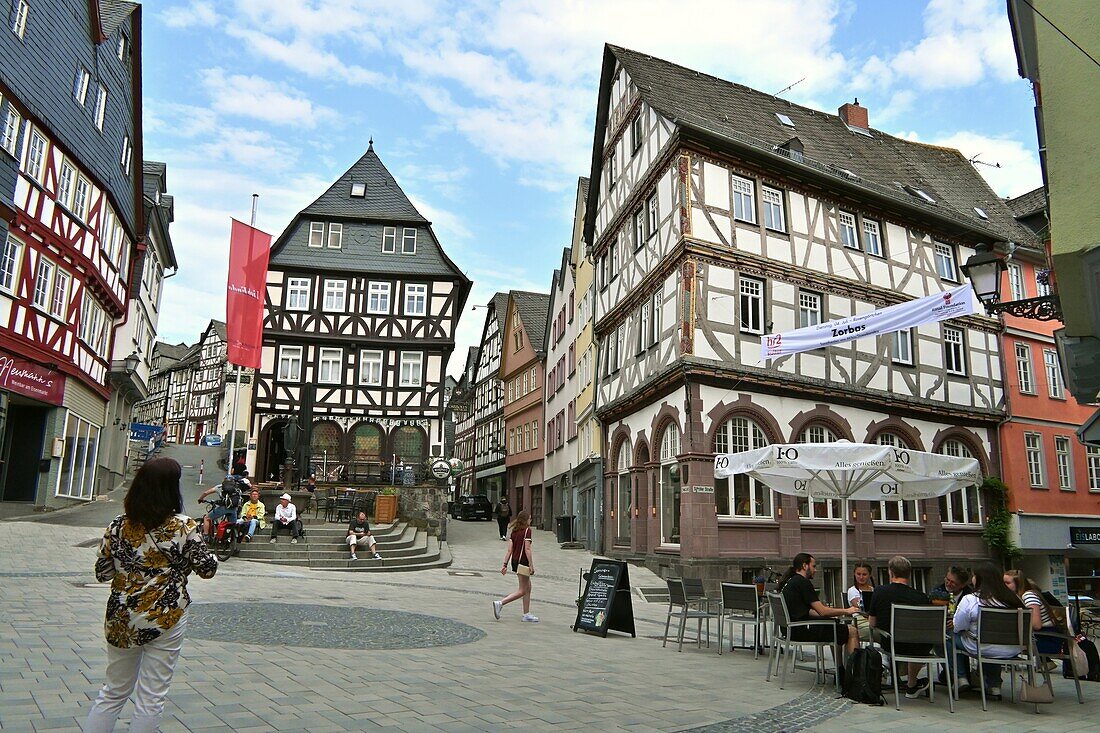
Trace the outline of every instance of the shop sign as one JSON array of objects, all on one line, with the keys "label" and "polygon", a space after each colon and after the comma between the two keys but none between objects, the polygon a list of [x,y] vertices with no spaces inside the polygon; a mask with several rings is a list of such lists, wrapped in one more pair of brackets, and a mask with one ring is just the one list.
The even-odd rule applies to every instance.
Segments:
[{"label": "shop sign", "polygon": [[1076,545],[1085,544],[1100,544],[1100,526],[1085,527],[1075,526],[1070,526],[1070,544]]},{"label": "shop sign", "polygon": [[4,351],[0,351],[0,388],[37,400],[62,406],[64,394],[65,377],[60,373],[37,364],[16,357]]},{"label": "shop sign", "polygon": [[441,480],[448,477],[451,472],[451,465],[446,461],[441,459],[434,462],[431,467],[431,472],[434,477]]}]

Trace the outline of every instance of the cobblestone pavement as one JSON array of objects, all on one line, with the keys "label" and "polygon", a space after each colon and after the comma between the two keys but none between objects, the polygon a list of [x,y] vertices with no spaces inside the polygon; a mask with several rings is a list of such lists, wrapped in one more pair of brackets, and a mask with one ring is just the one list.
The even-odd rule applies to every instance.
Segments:
[{"label": "cobblestone pavement", "polygon": [[[1029,706],[994,702],[986,714],[975,697],[960,701],[957,714],[949,717],[945,700],[903,700],[902,710],[852,705],[813,685],[812,673],[796,672],[783,690],[764,680],[766,662],[741,651],[717,655],[715,647],[661,648],[665,606],[646,603],[636,591],[633,598],[638,639],[612,633],[605,639],[572,632],[579,570],[592,560],[584,551],[559,549],[548,532],[535,532],[534,613],[542,618],[539,624],[521,623],[519,603],[507,606],[500,622],[493,619],[490,602],[515,588],[515,578],[498,573],[505,548],[489,522],[451,522],[452,568],[386,575],[322,572],[229,560],[213,580],[190,582],[195,611],[166,707],[163,731],[464,731],[505,730],[712,731],[860,733],[933,724],[976,730],[1096,730],[1098,685],[1086,682],[1086,705],[1077,705],[1067,680],[1056,680],[1057,703],[1034,716]],[[93,543],[103,529],[71,523],[0,521],[0,731],[76,730],[102,680],[105,661],[102,618],[107,589],[92,579]],[[362,642],[352,650],[330,638],[334,621],[354,637],[381,639],[384,649]],[[462,631],[464,643],[424,646],[406,637],[411,627],[453,642]],[[649,571],[630,567],[632,588],[662,585]],[[235,618],[248,619],[250,632],[218,640],[209,637],[238,625]],[[290,639],[267,641],[281,620]],[[232,618],[218,612],[227,605],[235,611]],[[129,707],[118,730],[126,730]]]}]

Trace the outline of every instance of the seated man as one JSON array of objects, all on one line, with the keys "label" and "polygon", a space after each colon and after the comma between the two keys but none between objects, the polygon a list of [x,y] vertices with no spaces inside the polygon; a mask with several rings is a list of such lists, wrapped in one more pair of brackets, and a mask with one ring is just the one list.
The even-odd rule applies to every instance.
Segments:
[{"label": "seated man", "polygon": [[208,537],[213,536],[215,523],[223,517],[228,517],[231,523],[237,523],[237,511],[241,503],[241,489],[236,479],[227,477],[217,486],[211,487],[200,494],[198,500],[201,504],[210,494],[220,491],[220,496],[215,507],[204,517],[203,522],[204,534]]},{"label": "seated man", "polygon": [[376,541],[369,528],[365,511],[361,511],[350,522],[346,539],[350,549],[350,560],[357,561],[356,548],[366,546],[373,555],[373,559],[382,559],[376,550]]},{"label": "seated man", "polygon": [[[975,591],[970,584],[971,576],[970,572],[958,566],[950,566],[946,573],[943,584],[932,589],[930,595],[931,599],[946,599],[948,608],[947,619],[947,639],[950,647],[954,649],[954,636],[953,615],[962,599]],[[952,673],[955,665],[959,667],[959,689],[966,689],[970,687],[969,676],[970,668],[968,659],[964,654],[956,653],[949,655],[949,669],[946,673]],[[941,672],[939,679],[940,684],[945,684],[945,672]]]},{"label": "seated man", "polygon": [[[867,610],[874,640],[882,645],[883,649],[889,651],[889,636],[893,605],[931,605],[929,598],[923,593],[913,588],[909,584],[912,573],[911,563],[904,557],[899,555],[891,558],[888,563],[889,584],[876,588]],[[912,699],[928,692],[929,681],[917,679],[921,667],[921,663],[909,662],[907,666],[907,687],[905,693],[907,698]],[[915,656],[927,654],[932,650],[929,645],[895,644],[897,654],[904,656]]]},{"label": "seated man", "polygon": [[264,504],[259,500],[260,494],[258,490],[252,489],[249,501],[243,504],[240,511],[241,517],[239,522],[242,526],[238,537],[243,536],[244,541],[250,542],[257,528],[264,529],[266,525],[265,520],[266,509]]},{"label": "seated man", "polygon": [[280,503],[275,510],[275,520],[272,525],[270,543],[276,543],[278,531],[283,528],[289,530],[292,544],[297,544],[299,532],[299,522],[295,506],[291,501],[291,497],[287,492],[280,496]]},{"label": "seated man", "polygon": [[[791,622],[831,618],[855,614],[860,610],[856,607],[840,609],[827,606],[819,600],[818,593],[811,581],[816,573],[816,559],[808,553],[799,553],[794,559],[791,566],[780,581],[780,591],[785,599]],[[848,653],[854,651],[858,643],[858,633],[855,627],[846,625],[836,621],[833,626],[803,627],[791,629],[791,641],[828,642],[845,647]],[[836,657],[839,667],[841,658],[838,648]]]}]

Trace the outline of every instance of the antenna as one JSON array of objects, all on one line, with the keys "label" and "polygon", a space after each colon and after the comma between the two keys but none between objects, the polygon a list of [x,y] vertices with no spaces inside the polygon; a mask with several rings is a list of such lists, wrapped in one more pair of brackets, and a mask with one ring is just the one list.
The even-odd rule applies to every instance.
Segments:
[{"label": "antenna", "polygon": [[981,153],[978,153],[968,159],[969,163],[975,166],[982,165],[998,169],[1002,167],[999,162],[994,163],[990,163],[983,161],[979,160]]},{"label": "antenna", "polygon": [[788,91],[802,82],[805,81],[806,77],[803,77],[795,82],[780,90],[772,95],[776,97]]}]

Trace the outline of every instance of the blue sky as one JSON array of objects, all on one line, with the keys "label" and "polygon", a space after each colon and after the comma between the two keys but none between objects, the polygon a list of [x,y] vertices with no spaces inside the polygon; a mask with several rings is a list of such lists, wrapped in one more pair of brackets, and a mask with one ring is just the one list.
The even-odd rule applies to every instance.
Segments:
[{"label": "blue sky", "polygon": [[[248,221],[251,193],[260,193],[258,227],[276,234],[362,154],[373,135],[376,150],[435,230],[448,254],[476,282],[469,304],[484,303],[499,289],[546,290],[570,236],[576,178],[587,174],[603,43],[622,45],[772,93],[798,82],[784,97],[831,113],[855,96],[869,109],[871,126],[896,135],[957,148],[993,166],[977,166],[998,193],[1013,197],[1040,185],[1030,86],[1018,77],[1004,3],[999,0],[765,0],[592,2],[520,0],[450,3],[427,0],[300,0],[291,4],[266,0],[185,0],[144,4],[144,70],[145,158],[167,162],[169,190],[177,200],[173,237],[181,270],[166,283],[160,340],[194,342],[210,318],[223,318],[230,216]],[[459,326],[457,355],[479,338],[484,311],[466,312]],[[461,359],[451,359],[450,372],[461,371]]]}]

